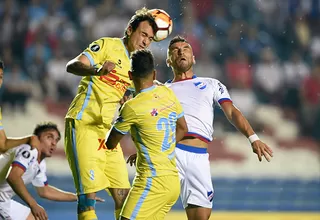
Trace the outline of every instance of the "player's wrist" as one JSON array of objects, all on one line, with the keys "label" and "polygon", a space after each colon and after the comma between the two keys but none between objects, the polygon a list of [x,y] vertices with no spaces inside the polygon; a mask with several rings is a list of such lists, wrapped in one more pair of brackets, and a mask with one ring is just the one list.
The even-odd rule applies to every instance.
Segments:
[{"label": "player's wrist", "polygon": [[252,134],[254,135],[250,135],[248,138],[248,139],[250,143],[251,144],[258,140],[260,140],[257,134]]}]

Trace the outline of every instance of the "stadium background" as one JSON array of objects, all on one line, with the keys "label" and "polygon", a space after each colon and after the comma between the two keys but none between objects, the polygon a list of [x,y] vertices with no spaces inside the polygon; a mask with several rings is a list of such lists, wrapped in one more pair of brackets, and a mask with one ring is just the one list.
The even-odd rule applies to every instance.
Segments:
[{"label": "stadium background", "polygon": [[[221,112],[217,110],[216,115],[214,140],[209,148],[215,194],[212,219],[320,219],[320,72],[320,0],[314,0],[161,0],[0,0],[0,56],[6,64],[4,85],[0,91],[5,131],[10,136],[17,136],[29,134],[37,123],[48,119],[59,124],[60,130],[64,129],[64,116],[70,102],[75,94],[79,78],[65,72],[65,66],[68,60],[76,56],[92,41],[103,36],[122,36],[127,23],[134,11],[142,6],[164,9],[170,14],[174,22],[173,35],[180,34],[188,38],[193,47],[197,62],[194,70],[197,75],[217,78],[227,85],[235,103],[248,118],[263,141],[270,145],[275,152],[271,163],[264,162],[260,163],[251,151],[248,141],[229,125]],[[53,185],[73,192],[73,184],[63,150],[62,140],[54,157],[47,160],[49,181]],[[48,202],[37,197],[38,202],[47,210],[50,219],[75,219],[76,204]],[[158,79],[163,82],[172,77],[171,70],[165,66],[166,51],[168,40],[150,46],[157,60]],[[113,201],[106,193],[100,193],[107,202],[96,205],[100,219],[113,219]],[[186,219],[179,200],[166,219]],[[125,156],[135,151],[128,137],[123,143]],[[134,174],[134,168],[129,168],[131,179]],[[30,188],[36,197],[35,191]]]}]

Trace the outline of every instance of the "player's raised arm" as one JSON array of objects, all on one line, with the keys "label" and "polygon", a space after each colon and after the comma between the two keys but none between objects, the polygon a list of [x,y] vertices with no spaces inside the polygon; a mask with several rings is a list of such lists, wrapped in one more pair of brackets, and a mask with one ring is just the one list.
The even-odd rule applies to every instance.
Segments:
[{"label": "player's raised arm", "polygon": [[17,138],[8,138],[6,135],[4,129],[0,130],[0,154],[4,153],[8,150],[12,148],[16,147],[23,144],[28,144],[32,146],[32,148],[38,148],[38,147],[40,143],[38,138],[36,137],[38,136],[33,135]]},{"label": "player's raised arm", "polygon": [[266,144],[259,140],[258,136],[255,133],[251,126],[247,120],[239,110],[239,109],[234,106],[232,102],[225,102],[221,104],[221,107],[229,121],[243,134],[248,138],[252,146],[253,150],[253,152],[257,154],[259,161],[263,161],[262,160],[263,155],[269,163],[270,161],[270,157],[273,157],[273,153],[270,147],[269,148]]}]

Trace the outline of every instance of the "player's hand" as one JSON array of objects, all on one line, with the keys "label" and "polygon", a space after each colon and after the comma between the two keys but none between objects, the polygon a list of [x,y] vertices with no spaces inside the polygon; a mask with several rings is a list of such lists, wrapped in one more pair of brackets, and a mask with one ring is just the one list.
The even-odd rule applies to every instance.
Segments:
[{"label": "player's hand", "polygon": [[105,202],[105,200],[101,198],[96,196],[95,199],[97,202]]},{"label": "player's hand", "polygon": [[36,220],[47,220],[48,218],[47,214],[43,207],[37,204],[34,204],[36,205],[30,207],[32,213]]},{"label": "player's hand", "polygon": [[101,75],[106,75],[112,71],[115,67],[115,63],[114,63],[110,61],[106,61],[97,71],[97,75],[103,76]]},{"label": "player's hand", "polygon": [[262,157],[266,157],[265,158],[269,163],[270,161],[270,157],[273,157],[273,152],[270,147],[266,145],[266,144],[259,140],[257,140],[253,142],[252,145],[253,152],[256,153],[260,162],[262,161]]},{"label": "player's hand", "polygon": [[132,166],[136,164],[136,162],[137,154],[133,154],[130,156],[129,157],[127,160],[127,163],[129,163],[131,167]]},{"label": "player's hand", "polygon": [[38,149],[39,152],[40,148],[39,150],[40,146],[40,142],[39,138],[35,135],[32,135],[30,138],[29,145],[30,143],[31,149]]}]

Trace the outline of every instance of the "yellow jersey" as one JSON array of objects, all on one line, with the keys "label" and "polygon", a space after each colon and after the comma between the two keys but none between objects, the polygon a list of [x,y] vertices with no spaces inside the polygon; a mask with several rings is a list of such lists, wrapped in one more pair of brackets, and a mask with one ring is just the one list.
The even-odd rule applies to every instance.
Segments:
[{"label": "yellow jersey", "polygon": [[119,102],[128,88],[132,83],[128,75],[128,71],[130,70],[131,66],[128,52],[121,38],[109,38],[105,37],[91,43],[87,49],[82,52],[90,61],[91,65],[97,68],[101,67],[105,61],[111,61],[115,63],[115,69],[108,74],[103,76],[86,76],[82,78],[79,85],[77,94],[73,100],[68,110],[66,117],[78,120],[82,120],[90,124],[110,124],[110,127]]},{"label": "yellow jersey", "polygon": [[124,135],[130,131],[133,140],[137,149],[137,158],[136,162],[137,176],[148,177],[171,175],[177,175],[177,171],[175,159],[176,131],[176,120],[184,115],[182,107],[176,96],[171,89],[164,86],[153,86],[143,90],[132,99],[126,102],[121,109],[119,117],[116,121],[113,128]]},{"label": "yellow jersey", "polygon": [[3,128],[2,122],[2,118],[1,107],[0,110],[0,130],[4,129]]}]

